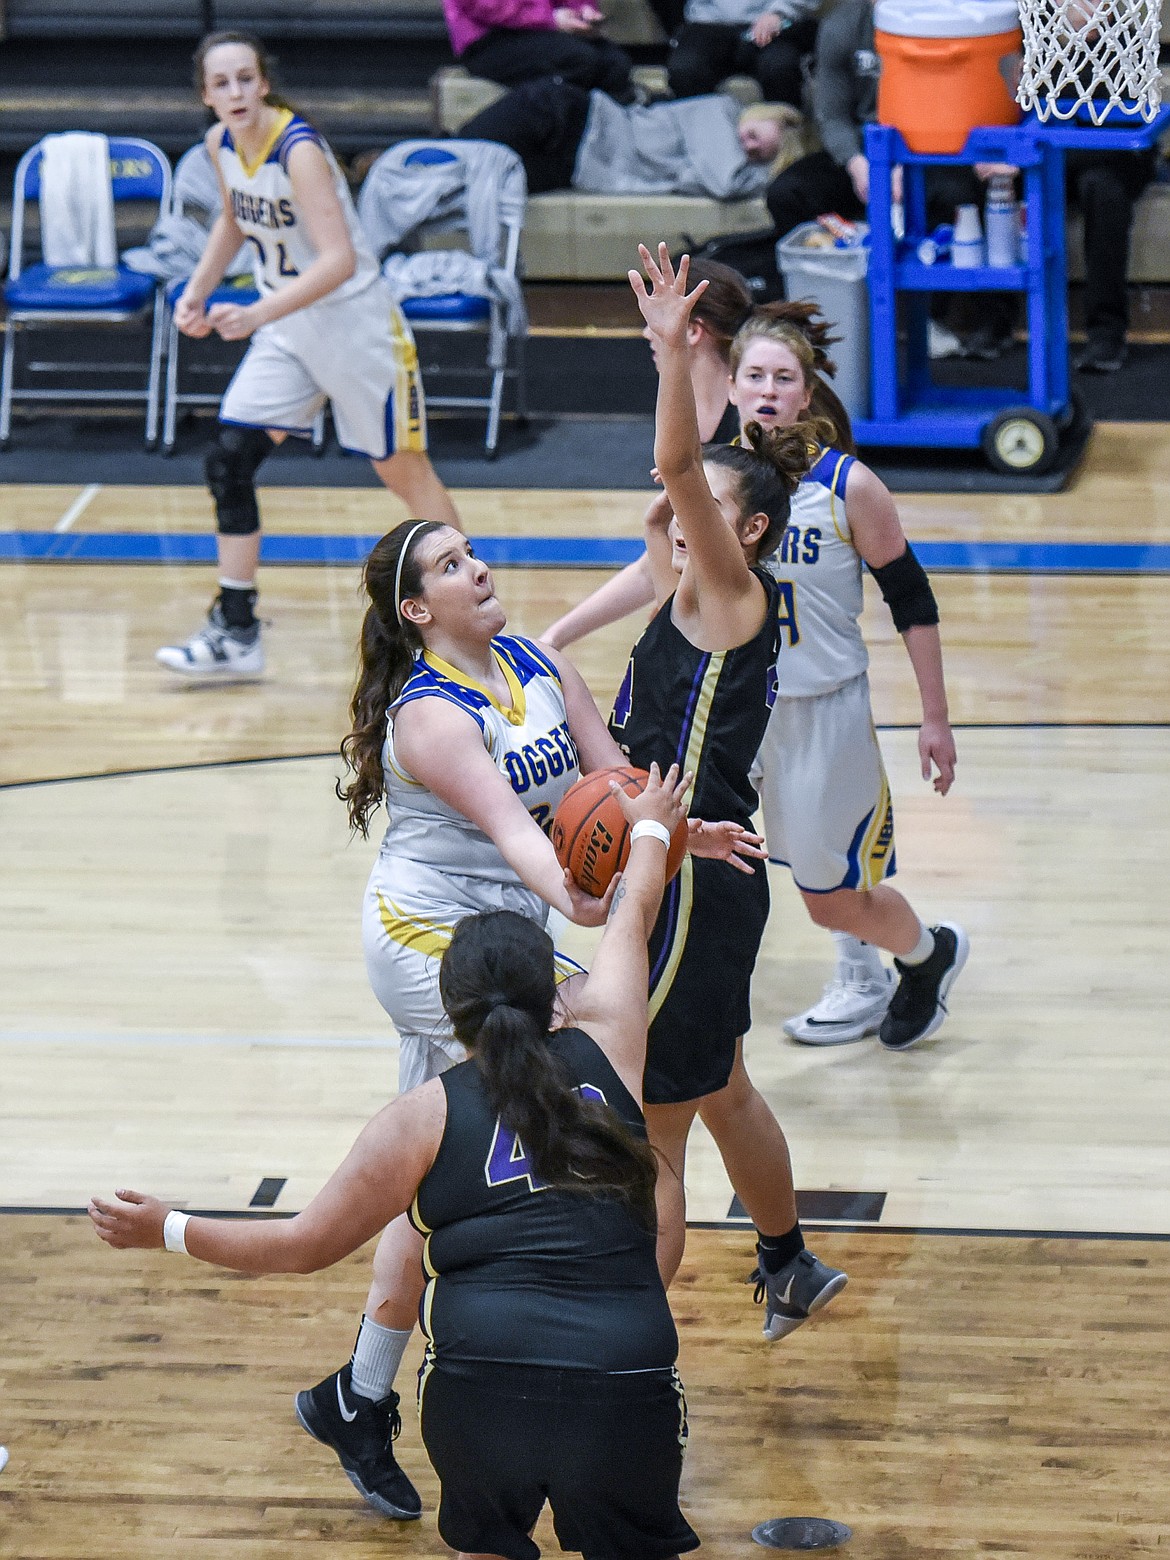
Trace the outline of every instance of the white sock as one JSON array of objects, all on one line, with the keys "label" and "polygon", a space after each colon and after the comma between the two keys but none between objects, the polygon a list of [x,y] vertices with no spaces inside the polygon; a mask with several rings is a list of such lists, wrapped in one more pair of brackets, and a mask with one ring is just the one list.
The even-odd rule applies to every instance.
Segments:
[{"label": "white sock", "polygon": [[217,582],[220,588],[250,591],[256,588],[254,579],[246,581],[238,580],[225,577],[219,577]]},{"label": "white sock", "polygon": [[848,966],[863,968],[868,976],[875,981],[884,979],[884,968],[877,948],[846,933],[836,931],[832,933],[836,949],[837,970],[844,974]]},{"label": "white sock", "polygon": [[396,1330],[383,1327],[367,1316],[363,1316],[352,1358],[352,1389],[355,1394],[377,1402],[385,1398],[392,1389],[395,1377],[413,1329]]},{"label": "white sock", "polygon": [[934,936],[931,930],[920,923],[920,935],[914,948],[908,953],[898,955],[899,963],[908,966],[917,966],[926,961],[934,950],[935,944]]}]

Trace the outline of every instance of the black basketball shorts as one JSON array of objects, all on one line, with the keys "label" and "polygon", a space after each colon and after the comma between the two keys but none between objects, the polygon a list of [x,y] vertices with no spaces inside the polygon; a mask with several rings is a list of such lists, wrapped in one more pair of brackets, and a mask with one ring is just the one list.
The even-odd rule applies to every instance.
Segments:
[{"label": "black basketball shorts", "polygon": [[583,1370],[494,1364],[424,1364],[418,1387],[422,1436],[442,1489],[437,1528],[445,1542],[456,1551],[490,1553],[512,1560],[538,1560],[540,1550],[529,1535],[546,1501],[551,1505],[556,1535],[563,1549],[581,1552],[586,1560],[660,1560],[698,1547],[699,1540],[679,1509],[678,1493],[687,1428],[685,1396],[674,1368],[612,1375]]}]

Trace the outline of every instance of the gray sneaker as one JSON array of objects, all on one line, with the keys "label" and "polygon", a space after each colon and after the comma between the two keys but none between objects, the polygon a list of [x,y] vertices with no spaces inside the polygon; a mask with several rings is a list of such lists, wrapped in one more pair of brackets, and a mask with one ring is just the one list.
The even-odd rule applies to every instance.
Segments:
[{"label": "gray sneaker", "polygon": [[767,1301],[763,1335],[773,1341],[787,1336],[833,1299],[848,1283],[847,1274],[828,1266],[808,1250],[803,1250],[775,1274],[767,1274],[760,1265],[752,1276],[756,1279],[755,1302]]},{"label": "gray sneaker", "polygon": [[156,651],[156,661],[168,669],[193,680],[227,681],[257,677],[263,674],[265,661],[259,621],[247,630],[232,629],[226,624],[218,600],[213,606],[203,627],[182,644],[164,646]]}]

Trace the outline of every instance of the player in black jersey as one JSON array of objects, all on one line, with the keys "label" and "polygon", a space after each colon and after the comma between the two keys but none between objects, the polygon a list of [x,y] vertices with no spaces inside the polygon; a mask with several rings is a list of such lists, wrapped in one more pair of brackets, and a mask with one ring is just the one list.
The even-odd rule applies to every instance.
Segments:
[{"label": "player in black jersey", "polygon": [[[648,514],[647,543],[659,610],[634,649],[611,716],[610,730],[636,765],[677,763],[695,775],[691,816],[733,819],[748,828],[758,800],[748,777],[774,701],[776,656],[781,652],[778,587],[760,566],[785,532],[791,498],[823,436],[816,422],[765,431],[754,422],[744,431],[751,447],[701,446],[687,361],[686,325],[703,283],[687,296],[687,260],[675,275],[664,243],[656,263],[644,245],[639,249],[652,289],[632,270],[629,277],[656,348],[659,381],[654,455],[666,492]],[[843,1288],[847,1277],[806,1252],[797,1216],[788,1146],[777,1121],[743,1068],[742,1039],[750,1024],[750,982],[769,907],[766,873],[733,876],[721,863],[687,860],[668,888],[652,934],[650,957],[650,1036],[644,1091],[650,1136],[683,1185],[687,1137],[696,1113],[712,1133],[735,1189],[757,1228],[760,1271],[757,1299],[766,1299],[765,1335],[774,1339],[790,1333]],[[682,1241],[665,1262],[668,1277],[682,1257]]]},{"label": "player in black jersey", "polygon": [[[443,959],[440,981],[445,1009],[472,1058],[393,1101],[365,1128],[346,1160],[305,1210],[289,1221],[192,1219],[134,1191],[89,1203],[99,1237],[114,1247],[168,1248],[247,1273],[312,1272],[342,1260],[407,1208],[426,1240],[427,1289],[421,1314],[429,1342],[419,1388],[423,1438],[442,1485],[439,1531],[462,1554],[533,1560],[540,1554],[529,1534],[547,1498],[562,1546],[597,1560],[664,1560],[699,1546],[677,1503],[687,1412],[676,1370],[677,1338],[655,1255],[655,1157],[647,1145],[639,1102],[646,1045],[647,940],[662,896],[666,843],[684,814],[687,784],[673,767],[662,780],[655,769],[642,795],[618,798],[633,828],[629,860],[576,1011],[582,1027],[550,1032],[556,993],[552,942],[535,922],[506,910],[462,920]],[[336,1386],[344,1410],[345,1371]]]}]

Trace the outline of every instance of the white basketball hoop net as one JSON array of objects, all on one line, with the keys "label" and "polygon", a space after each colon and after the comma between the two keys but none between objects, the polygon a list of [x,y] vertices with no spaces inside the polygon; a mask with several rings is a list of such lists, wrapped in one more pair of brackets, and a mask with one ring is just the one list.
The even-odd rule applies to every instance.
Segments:
[{"label": "white basketball hoop net", "polygon": [[1118,107],[1152,121],[1162,100],[1159,61],[1161,0],[1019,0],[1023,36],[1023,64],[1016,98],[1026,111],[1035,110],[1040,120],[1072,118],[1082,106],[1094,124],[1101,125],[1110,110]]}]

